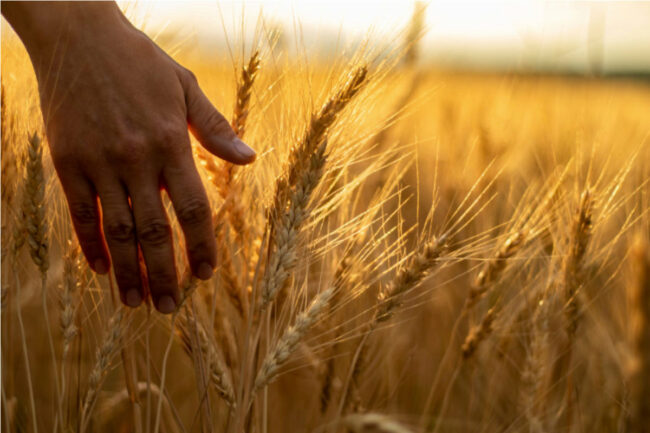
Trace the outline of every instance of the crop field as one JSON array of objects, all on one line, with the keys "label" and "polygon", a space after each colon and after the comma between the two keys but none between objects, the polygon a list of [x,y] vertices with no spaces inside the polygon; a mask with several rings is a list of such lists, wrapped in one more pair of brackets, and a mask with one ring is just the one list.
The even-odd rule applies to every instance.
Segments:
[{"label": "crop field", "polygon": [[269,36],[233,46],[233,56],[206,58],[184,54],[183,46],[162,46],[193,72],[211,101],[230,119],[235,132],[258,151],[257,161],[241,168],[223,162],[193,142],[194,157],[211,201],[219,263],[209,282],[190,277],[182,234],[169,199],[163,194],[173,231],[182,300],[173,314],[163,315],[148,301],[136,309],[122,305],[113,275],[95,275],[81,254],[61,188],[51,163],[35,78],[26,53],[16,38],[2,37],[2,430],[9,432],[602,432],[642,432],[650,425],[650,86],[647,81],[559,75],[470,72],[436,68],[413,61],[416,38],[392,48],[360,45],[328,58],[290,55]]}]

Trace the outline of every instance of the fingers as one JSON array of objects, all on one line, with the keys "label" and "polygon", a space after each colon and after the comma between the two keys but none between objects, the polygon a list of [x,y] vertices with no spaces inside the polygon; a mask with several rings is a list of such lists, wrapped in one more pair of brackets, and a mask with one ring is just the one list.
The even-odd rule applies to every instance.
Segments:
[{"label": "fingers", "polygon": [[65,192],[74,228],[83,252],[91,268],[99,274],[106,274],[110,267],[109,256],[102,238],[100,226],[100,217],[97,200],[96,193],[89,181],[82,175],[70,175],[61,177],[62,185]]},{"label": "fingers", "polygon": [[144,293],[138,260],[138,255],[135,226],[126,191],[121,183],[116,180],[112,182],[103,182],[98,187],[102,207],[104,235],[109,247],[122,302],[131,307],[138,307],[144,298]]},{"label": "fingers", "polygon": [[212,225],[211,208],[205,190],[190,154],[188,153],[176,160],[170,162],[163,171],[166,187],[172,201],[177,218],[184,232],[188,257],[193,275],[205,280],[210,278],[216,265],[216,242]]},{"label": "fingers", "polygon": [[145,260],[149,285],[154,304],[159,311],[166,314],[174,311],[179,299],[171,230],[161,198],[159,186],[155,178],[146,179],[139,177],[137,183],[128,186],[133,206],[133,213],[135,224],[135,232]]},{"label": "fingers", "polygon": [[238,138],[233,131],[228,122],[213,106],[200,88],[194,76],[188,71],[184,71],[181,81],[185,91],[187,107],[188,122],[192,132],[200,142],[208,151],[221,158],[236,164],[247,164],[253,162],[256,156],[255,151]]}]

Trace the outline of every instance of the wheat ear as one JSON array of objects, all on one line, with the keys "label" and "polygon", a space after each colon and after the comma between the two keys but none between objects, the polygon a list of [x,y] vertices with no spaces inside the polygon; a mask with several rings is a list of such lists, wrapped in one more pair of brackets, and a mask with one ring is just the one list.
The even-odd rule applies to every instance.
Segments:
[{"label": "wheat ear", "polygon": [[592,234],[593,197],[588,189],[581,194],[579,206],[573,219],[567,253],[564,258],[562,265],[562,277],[563,293],[565,298],[564,311],[566,319],[566,330],[568,337],[565,350],[562,358],[564,371],[566,371],[566,391],[565,395],[566,419],[566,425],[569,431],[572,427],[573,401],[573,375],[571,370],[574,341],[579,321],[579,311],[580,307],[578,299],[580,289],[583,283],[583,263],[588,243]]},{"label": "wheat ear", "polygon": [[42,275],[46,273],[49,266],[48,251],[47,226],[45,215],[44,193],[45,189],[45,184],[43,172],[42,155],[42,143],[40,138],[36,132],[28,139],[28,148],[26,174],[24,185],[23,204],[23,210],[27,235],[27,241],[31,257],[34,262],[38,267]]},{"label": "wheat ear", "polygon": [[97,397],[112,361],[116,354],[119,350],[125,325],[123,322],[124,312],[121,306],[118,308],[108,322],[108,330],[100,346],[97,350],[96,359],[94,366],[89,377],[87,390],[84,397],[81,412],[81,432],[85,431],[90,421],[90,417],[96,402]]},{"label": "wheat ear", "polygon": [[63,278],[61,304],[61,312],[60,323],[63,336],[63,348],[62,363],[64,364],[71,344],[78,332],[75,322],[75,299],[78,294],[79,284],[79,248],[70,242],[68,244],[68,251],[64,257],[63,272]]},{"label": "wheat ear", "polygon": [[361,66],[352,73],[343,87],[331,98],[327,102],[312,119],[309,128],[301,142],[290,150],[287,180],[289,186],[293,186],[300,179],[301,174],[309,163],[309,158],[319,147],[325,138],[327,130],[331,127],[338,115],[361,89],[367,81],[368,74],[368,70],[366,66]]},{"label": "wheat ear", "polygon": [[[218,166],[214,161],[214,156],[202,149],[197,149],[197,153],[204,167],[208,172],[213,183],[225,201],[223,205],[225,212],[228,216],[231,225],[243,243],[247,242],[247,234],[249,229],[246,223],[245,212],[239,200],[241,195],[241,186],[232,183],[235,172],[235,166],[227,161]],[[260,67],[260,58],[259,51],[255,51],[251,56],[247,65],[242,68],[241,76],[238,82],[233,118],[231,124],[233,130],[240,139],[244,136],[246,124],[249,112],[249,108],[253,85]],[[227,226],[223,225],[221,230],[227,230]]]},{"label": "wheat ear", "polygon": [[465,308],[470,309],[488,292],[490,288],[498,279],[506,268],[508,260],[514,256],[523,245],[525,240],[525,236],[523,231],[517,231],[508,237],[499,249],[494,257],[485,264],[475,279],[474,284],[467,299]]},{"label": "wheat ear", "polygon": [[565,255],[562,267],[565,302],[565,312],[567,319],[567,333],[572,337],[575,333],[577,329],[579,316],[579,306],[577,297],[582,281],[582,266],[587,246],[592,234],[592,223],[593,199],[589,190],[585,190],[581,195],[580,199],[580,203],[573,220],[569,242],[568,253]]},{"label": "wheat ear", "polygon": [[204,360],[206,360],[210,376],[210,381],[218,395],[232,408],[236,408],[236,401],[232,381],[223,362],[221,357],[214,344],[208,336],[202,324],[187,309],[185,314],[181,316],[183,322],[180,328],[184,341],[187,347],[192,351],[192,341],[195,341],[189,333],[196,332],[198,339],[199,351]]},{"label": "wheat ear", "polygon": [[259,51],[255,51],[251,56],[247,65],[243,67],[237,89],[236,100],[233,117],[231,124],[234,131],[238,137],[242,138],[244,134],[249,111],[250,99],[253,85],[260,67],[260,56]]},{"label": "wheat ear", "polygon": [[[62,287],[60,324],[63,337],[63,346],[61,358],[60,376],[61,378],[61,397],[64,403],[67,401],[66,394],[66,366],[70,347],[78,333],[78,329],[76,325],[76,304],[79,300],[79,276],[80,272],[79,263],[79,247],[68,240],[68,250],[64,258],[63,269],[63,282]],[[66,420],[62,420],[65,426]]]},{"label": "wheat ear", "polygon": [[426,243],[414,257],[410,261],[410,263],[399,271],[394,279],[384,291],[379,295],[380,306],[375,315],[372,328],[373,328],[380,322],[387,321],[401,304],[401,295],[411,290],[420,284],[425,277],[432,271],[439,262],[440,257],[447,247],[447,235],[444,234]]},{"label": "wheat ear", "polygon": [[60,381],[64,379],[58,377],[57,359],[49,316],[49,309],[47,303],[47,272],[49,268],[49,241],[47,233],[47,222],[45,216],[45,183],[42,156],[43,148],[42,141],[37,133],[33,133],[28,142],[27,160],[23,196],[23,213],[26,232],[26,239],[32,260],[39,269],[41,276],[41,301],[44,319],[52,361],[54,382],[57,395],[57,403],[59,411],[59,422],[63,422]]},{"label": "wheat ear", "polygon": [[364,367],[367,348],[367,341],[370,336],[381,323],[389,320],[402,303],[402,296],[419,285],[424,279],[437,265],[441,256],[447,247],[448,234],[444,234],[424,244],[420,249],[410,260],[405,267],[399,270],[393,280],[379,296],[380,305],[363,333],[358,347],[352,360],[349,371],[350,371],[339,408],[340,414],[349,402],[351,393],[356,391],[356,385]]},{"label": "wheat ear", "polygon": [[316,321],[320,318],[321,314],[329,303],[336,289],[334,285],[319,293],[313,300],[306,310],[302,311],[297,317],[294,324],[287,329],[270,352],[266,356],[256,377],[254,385],[254,392],[268,385],[277,375],[279,370],[289,357],[296,349],[298,344]]},{"label": "wheat ear", "polygon": [[270,213],[270,219],[278,215],[284,210],[291,188],[302,178],[302,174],[308,165],[312,154],[319,148],[325,139],[327,132],[341,112],[361,89],[367,81],[368,70],[365,65],[355,70],[349,77],[345,85],[332,96],[311,119],[310,124],[302,140],[291,148],[283,175],[277,178],[274,203]]},{"label": "wheat ear", "polygon": [[461,348],[463,359],[468,360],[472,358],[480,344],[493,332],[493,324],[497,314],[497,309],[494,307],[489,309],[481,321],[480,324],[470,330]]},{"label": "wheat ear", "polygon": [[366,66],[362,66],[351,75],[345,85],[313,116],[306,134],[299,144],[291,149],[284,175],[280,176],[277,181],[274,202],[268,215],[271,231],[270,248],[275,247],[270,254],[262,283],[260,309],[264,310],[286,284],[295,265],[298,236],[302,225],[308,214],[307,207],[312,193],[320,180],[325,162],[327,145],[326,134],[338,115],[358,92],[366,82],[368,71]]},{"label": "wheat ear", "polygon": [[259,309],[264,310],[288,281],[297,259],[296,251],[298,243],[300,231],[303,223],[309,214],[308,206],[312,193],[318,184],[322,176],[325,163],[327,158],[325,153],[327,145],[325,140],[317,151],[311,155],[309,168],[303,174],[300,180],[292,190],[289,199],[289,208],[278,215],[275,225],[275,251],[271,254],[262,283],[262,296]]}]

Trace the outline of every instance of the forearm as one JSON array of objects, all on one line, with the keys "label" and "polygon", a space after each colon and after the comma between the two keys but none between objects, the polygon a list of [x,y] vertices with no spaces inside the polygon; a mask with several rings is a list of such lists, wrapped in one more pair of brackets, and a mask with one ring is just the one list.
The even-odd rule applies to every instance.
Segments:
[{"label": "forearm", "polygon": [[111,26],[120,25],[128,25],[128,22],[114,2],[46,2],[12,1],[1,3],[2,14],[16,32],[28,51],[33,61],[41,57],[44,53],[51,52],[64,40],[76,39],[80,37],[86,32],[100,32]]}]

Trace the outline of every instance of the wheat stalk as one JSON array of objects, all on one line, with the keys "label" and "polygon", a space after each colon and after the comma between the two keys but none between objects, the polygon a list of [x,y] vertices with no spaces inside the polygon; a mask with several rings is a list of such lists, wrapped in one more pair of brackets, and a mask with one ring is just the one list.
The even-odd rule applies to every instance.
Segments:
[{"label": "wheat stalk", "polygon": [[220,268],[219,275],[228,296],[231,302],[242,318],[245,314],[244,299],[240,282],[232,259],[231,250],[231,241],[228,235],[228,229],[225,222],[221,222],[223,226],[219,225],[216,227],[215,232],[217,239],[217,245],[219,245],[218,254],[218,260]]},{"label": "wheat stalk", "polygon": [[548,375],[551,362],[549,358],[549,333],[551,310],[551,299],[546,291],[534,305],[534,310],[530,319],[530,343],[526,354],[522,376],[523,387],[521,397],[523,412],[531,433],[545,433],[546,414],[545,401],[547,393],[545,386],[545,380]]},{"label": "wheat stalk", "polygon": [[647,240],[642,237],[638,236],[631,248],[631,253],[634,264],[634,282],[631,289],[633,311],[632,320],[632,344],[635,354],[635,361],[629,382],[631,387],[632,408],[629,421],[630,431],[641,431],[650,424],[650,248]]},{"label": "wheat stalk", "polygon": [[582,285],[583,263],[588,243],[592,234],[592,223],[593,201],[591,193],[588,189],[581,194],[579,206],[574,216],[570,234],[568,251],[564,258],[562,265],[562,287],[565,300],[564,309],[568,339],[566,345],[566,349],[562,357],[564,370],[566,371],[566,391],[565,395],[566,405],[566,423],[569,430],[572,426],[573,402],[573,375],[571,370],[572,362],[574,341],[579,321],[580,309],[578,298],[579,292]]}]

